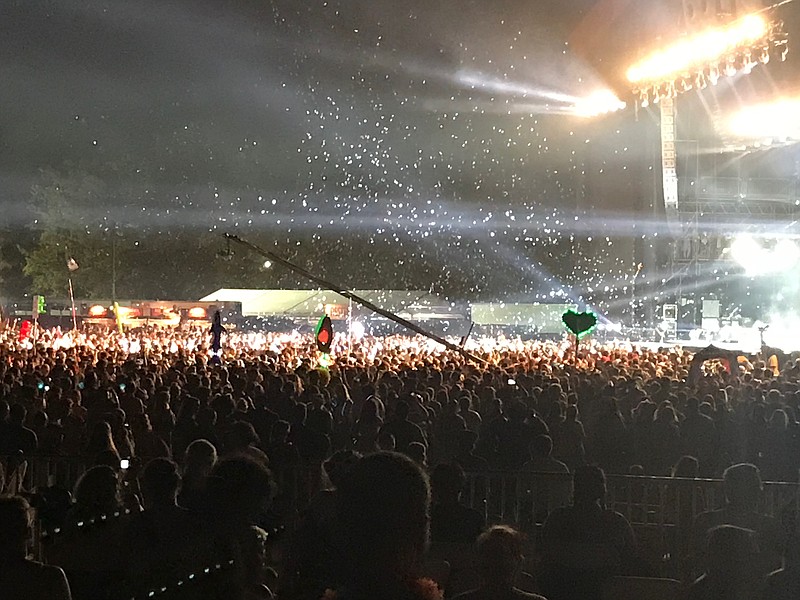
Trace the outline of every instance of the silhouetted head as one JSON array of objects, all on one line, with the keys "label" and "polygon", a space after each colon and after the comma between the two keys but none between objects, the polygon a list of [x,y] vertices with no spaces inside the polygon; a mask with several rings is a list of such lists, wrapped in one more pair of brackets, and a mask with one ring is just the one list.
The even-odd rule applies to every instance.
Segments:
[{"label": "silhouetted head", "polygon": [[401,454],[380,452],[364,457],[356,463],[341,483],[337,499],[337,511],[342,529],[343,555],[348,561],[348,577],[363,583],[398,576],[409,576],[418,565],[426,548],[429,532],[429,512],[430,496],[428,479],[420,467],[407,457]]},{"label": "silhouetted head", "polygon": [[112,467],[103,465],[90,468],[81,476],[76,485],[75,494],[76,507],[85,516],[95,516],[108,515],[118,510],[121,506],[119,480],[117,473]]},{"label": "silhouetted head", "polygon": [[20,426],[24,423],[25,418],[27,414],[27,410],[23,405],[19,404],[13,404],[10,408],[8,419],[9,423]]},{"label": "silhouetted head", "polygon": [[236,522],[240,524],[253,524],[260,514],[267,510],[272,497],[273,487],[269,471],[262,465],[248,458],[238,457],[218,462],[212,471],[209,480],[209,494],[213,516],[225,522]]},{"label": "silhouetted head", "polygon": [[490,528],[479,536],[477,543],[477,549],[479,565],[484,582],[489,588],[512,588],[522,565],[523,559],[524,539],[521,533],[510,527],[502,525],[498,525]]},{"label": "silhouetted head", "polygon": [[5,560],[22,558],[26,556],[28,543],[31,537],[32,527],[32,509],[25,498],[17,496],[0,497],[0,564]]},{"label": "silhouetted head", "polygon": [[573,477],[573,492],[574,504],[579,505],[584,505],[598,503],[602,505],[604,503],[607,491],[606,484],[606,479],[603,470],[595,466],[583,466],[576,468]]},{"label": "silhouetted head", "polygon": [[733,507],[752,511],[756,510],[763,488],[759,469],[754,465],[747,463],[740,463],[727,468],[723,475],[725,496],[729,505]]},{"label": "silhouetted head", "polygon": [[213,444],[207,440],[203,439],[198,439],[189,444],[186,450],[184,460],[183,471],[185,475],[205,477],[210,473],[217,461],[217,451]]},{"label": "silhouetted head", "polygon": [[231,427],[225,440],[226,446],[233,450],[242,450],[252,445],[258,445],[260,440],[252,424],[245,421],[236,421]]},{"label": "silhouetted head", "polygon": [[699,467],[700,467],[698,459],[692,456],[684,455],[677,461],[672,470],[672,477],[683,478],[695,478],[699,477]]},{"label": "silhouetted head", "polygon": [[326,474],[335,488],[338,488],[343,478],[360,459],[361,455],[359,453],[349,450],[340,450],[335,453],[327,460],[322,464]]},{"label": "silhouetted head", "polygon": [[155,506],[174,505],[176,500],[181,480],[177,465],[171,460],[164,458],[157,458],[150,461],[144,468],[141,481],[145,504],[147,508]]},{"label": "silhouetted head", "polygon": [[412,442],[407,448],[405,453],[421,467],[424,468],[427,466],[427,449],[425,445],[419,442]]}]

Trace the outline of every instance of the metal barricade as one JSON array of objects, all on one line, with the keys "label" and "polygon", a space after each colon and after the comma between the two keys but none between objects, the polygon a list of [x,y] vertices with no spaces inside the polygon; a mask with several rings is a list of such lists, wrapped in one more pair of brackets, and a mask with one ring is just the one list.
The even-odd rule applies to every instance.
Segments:
[{"label": "metal barricade", "polygon": [[[665,576],[677,576],[681,571],[681,562],[688,553],[694,520],[700,513],[721,508],[725,502],[722,479],[688,479],[642,476],[608,475],[606,506],[624,515],[635,531],[643,557]],[[467,473],[467,484],[461,499],[472,508],[481,511],[488,524],[508,524],[528,533],[534,540],[539,538],[540,531],[550,512],[571,502],[572,478],[571,474],[504,472]],[[777,517],[787,508],[800,509],[800,485],[793,483],[765,482],[759,512]]]}]

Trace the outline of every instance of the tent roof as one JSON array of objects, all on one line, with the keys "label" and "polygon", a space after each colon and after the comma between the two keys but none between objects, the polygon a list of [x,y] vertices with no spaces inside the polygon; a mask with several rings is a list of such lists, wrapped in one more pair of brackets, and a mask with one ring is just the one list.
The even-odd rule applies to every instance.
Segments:
[{"label": "tent roof", "polygon": [[[264,290],[223,288],[204,297],[200,301],[219,301],[241,302],[243,315],[248,316],[274,316],[307,317],[318,315],[326,304],[347,304],[348,300],[337,293],[325,290]],[[446,300],[426,291],[374,290],[350,290],[355,294],[381,308],[396,313],[406,311],[413,311],[417,307],[429,308],[450,306]]]}]

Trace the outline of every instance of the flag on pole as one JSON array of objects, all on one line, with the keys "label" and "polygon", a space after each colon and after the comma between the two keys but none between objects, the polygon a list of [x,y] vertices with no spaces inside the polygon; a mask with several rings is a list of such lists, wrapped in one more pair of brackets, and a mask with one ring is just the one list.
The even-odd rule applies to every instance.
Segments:
[{"label": "flag on pole", "polygon": [[76,260],[72,257],[69,257],[66,263],[67,267],[70,272],[74,272],[78,270],[79,269],[79,265]]},{"label": "flag on pole", "polygon": [[123,325],[122,320],[120,313],[120,308],[118,302],[113,302],[113,308],[116,322],[118,330],[120,335],[124,335]]}]

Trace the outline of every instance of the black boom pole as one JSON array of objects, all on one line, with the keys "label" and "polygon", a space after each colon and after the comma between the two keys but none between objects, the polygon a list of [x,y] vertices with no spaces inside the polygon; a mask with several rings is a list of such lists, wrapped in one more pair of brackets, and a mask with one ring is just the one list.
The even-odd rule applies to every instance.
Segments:
[{"label": "black boom pole", "polygon": [[320,278],[297,265],[270,251],[259,247],[234,235],[226,233],[224,235],[226,239],[241,245],[263,256],[312,281],[323,288],[334,292],[389,319],[394,322],[443,345],[450,350],[454,351],[471,360],[478,362],[485,363],[486,361],[468,352],[463,348],[435,334],[425,330],[414,323],[378,306],[363,298],[333,283]]}]

